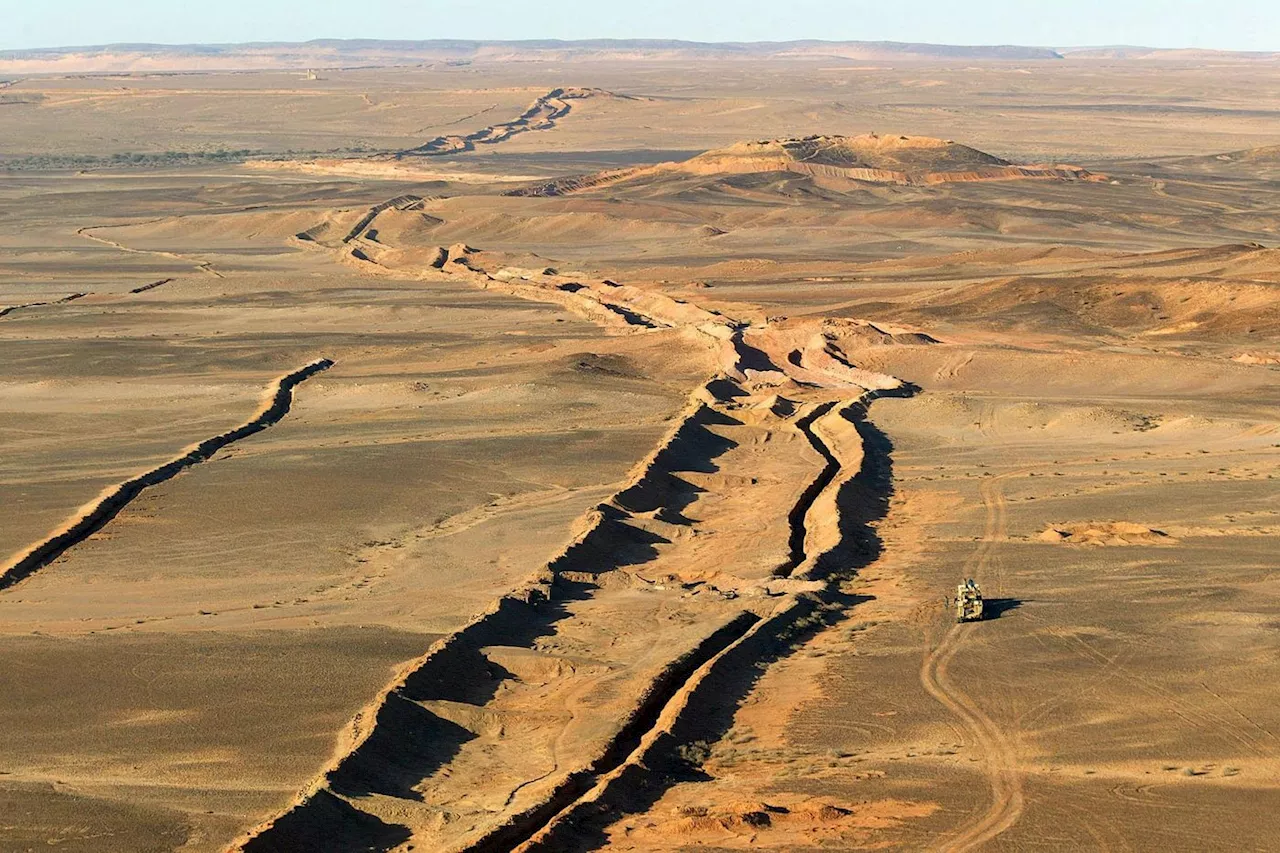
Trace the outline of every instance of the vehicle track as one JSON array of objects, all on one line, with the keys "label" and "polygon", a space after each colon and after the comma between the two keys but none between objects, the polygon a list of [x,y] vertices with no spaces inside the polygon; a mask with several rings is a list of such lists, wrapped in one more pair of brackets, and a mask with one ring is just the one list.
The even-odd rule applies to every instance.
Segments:
[{"label": "vehicle track", "polygon": [[83,508],[47,537],[15,555],[0,571],[0,591],[14,586],[51,563],[67,551],[101,529],[147,488],[169,480],[187,468],[208,460],[226,446],[269,428],[283,418],[291,410],[294,388],[310,377],[332,366],[335,362],[322,357],[281,377],[268,386],[263,406],[255,416],[240,426],[202,441],[188,448],[182,455],[108,489],[93,502]]},{"label": "vehicle track", "polygon": [[121,223],[117,225],[88,226],[77,229],[77,235],[89,240],[102,244],[123,252],[134,254],[149,255],[192,264],[195,269],[206,274],[219,278],[224,277],[212,268],[212,263],[208,261],[199,261],[187,255],[166,251],[134,248],[111,239],[94,235],[90,232],[99,228],[139,226],[153,224],[165,221],[164,217],[137,222]]},{"label": "vehicle track", "polygon": [[976,351],[969,351],[968,353],[950,360],[942,365],[934,374],[934,378],[939,381],[949,380],[954,378],[966,367],[972,362],[976,355]]},{"label": "vehicle track", "polygon": [[[1009,735],[969,696],[949,679],[949,665],[977,626],[970,624],[954,624],[924,659],[920,672],[921,682],[927,692],[963,723],[983,755],[992,800],[985,812],[964,824],[945,839],[939,849],[956,853],[977,849],[1012,827],[1022,815],[1025,803],[1015,745]],[[981,581],[996,561],[995,552],[997,544],[1007,536],[1007,512],[1001,481],[1012,476],[1014,472],[984,481],[980,490],[986,512],[984,535],[966,563],[966,575]],[[998,593],[1004,584],[998,574],[992,589]]]}]

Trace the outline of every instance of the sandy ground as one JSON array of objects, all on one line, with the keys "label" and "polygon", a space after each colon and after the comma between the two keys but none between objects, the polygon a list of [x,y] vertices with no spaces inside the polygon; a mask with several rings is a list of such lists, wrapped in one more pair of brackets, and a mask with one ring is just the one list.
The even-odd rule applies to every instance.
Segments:
[{"label": "sandy ground", "polygon": [[[29,79],[3,90],[4,158],[23,166],[0,177],[0,646],[0,850],[235,850],[1269,849],[1280,788],[1276,671],[1280,315],[1276,212],[1273,67],[1100,61],[873,64],[780,62],[768,78],[725,60],[691,82],[680,63],[577,62],[571,77],[545,63],[341,71],[310,82],[285,73]],[[204,151],[261,147],[284,161],[40,170],[27,157],[160,153],[196,138]],[[748,140],[881,131],[763,167],[736,148],[690,162],[695,153]],[[990,618],[957,626],[944,600],[964,576],[983,585]],[[458,154],[392,156],[418,146],[458,146]],[[933,134],[980,150],[902,138]]]}]

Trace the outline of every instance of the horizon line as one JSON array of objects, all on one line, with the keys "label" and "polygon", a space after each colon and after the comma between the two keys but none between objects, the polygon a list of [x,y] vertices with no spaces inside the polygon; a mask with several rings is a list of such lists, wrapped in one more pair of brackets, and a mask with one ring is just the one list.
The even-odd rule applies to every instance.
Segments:
[{"label": "horizon line", "polygon": [[777,40],[736,40],[708,41],[682,38],[620,37],[498,39],[462,38],[398,39],[370,37],[317,37],[303,40],[276,39],[206,42],[178,42],[122,41],[93,44],[71,44],[0,48],[0,54],[13,54],[120,49],[129,49],[144,52],[149,49],[234,48],[309,46],[332,44],[400,45],[405,46],[472,46],[495,45],[523,46],[548,45],[565,46],[601,44],[717,48],[730,48],[805,45],[854,45],[903,47],[1043,50],[1061,53],[1094,50],[1131,50],[1161,52],[1188,52],[1238,54],[1265,56],[1280,53],[1280,48],[1270,50],[1175,46],[1160,46],[1128,43],[1059,45],[1008,43],[935,42],[888,39],[838,39],[804,38]]}]

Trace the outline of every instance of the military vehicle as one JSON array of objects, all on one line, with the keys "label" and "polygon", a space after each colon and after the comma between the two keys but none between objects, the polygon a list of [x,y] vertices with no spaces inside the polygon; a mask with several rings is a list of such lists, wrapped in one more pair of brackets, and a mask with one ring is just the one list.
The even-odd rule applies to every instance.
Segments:
[{"label": "military vehicle", "polygon": [[980,621],[983,617],[983,600],[982,595],[975,581],[970,578],[959,584],[954,604],[957,623]]}]

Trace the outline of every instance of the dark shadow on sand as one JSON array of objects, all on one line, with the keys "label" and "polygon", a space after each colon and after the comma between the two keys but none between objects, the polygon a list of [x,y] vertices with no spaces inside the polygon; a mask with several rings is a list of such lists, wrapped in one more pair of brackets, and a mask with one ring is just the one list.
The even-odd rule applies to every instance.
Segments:
[{"label": "dark shadow on sand", "polygon": [[[661,736],[641,766],[633,767],[594,804],[570,821],[563,821],[529,850],[541,853],[599,850],[608,843],[607,827],[626,814],[641,814],[652,808],[673,784],[708,779],[700,766],[711,745],[722,739],[732,726],[736,712],[771,663],[789,656],[817,631],[847,619],[857,605],[871,598],[828,590],[814,597],[791,621],[757,633],[729,651],[693,697],[669,733]],[[854,406],[844,413],[863,439],[864,453],[861,469],[841,486],[837,498],[840,515],[841,541],[819,568],[828,578],[850,576],[878,559],[884,546],[873,525],[887,515],[893,492],[893,445],[888,436],[867,419],[865,406]],[[877,396],[910,397],[917,389],[910,387]]]},{"label": "dark shadow on sand", "polygon": [[507,597],[489,614],[451,637],[404,680],[404,684],[391,692],[378,710],[369,736],[326,776],[327,787],[284,814],[246,846],[248,853],[278,853],[320,850],[385,852],[397,847],[412,835],[407,827],[389,824],[358,809],[359,799],[376,794],[421,802],[420,784],[455,758],[463,745],[477,736],[473,732],[436,714],[420,703],[440,700],[484,706],[513,674],[487,658],[482,649],[492,646],[530,647],[538,638],[554,634],[556,623],[570,616],[569,603],[587,598],[593,585],[557,579],[555,599],[526,601]]},{"label": "dark shadow on sand", "polygon": [[983,598],[983,615],[984,621],[998,619],[1006,613],[1021,607],[1024,602],[1022,599],[1010,598]]}]

